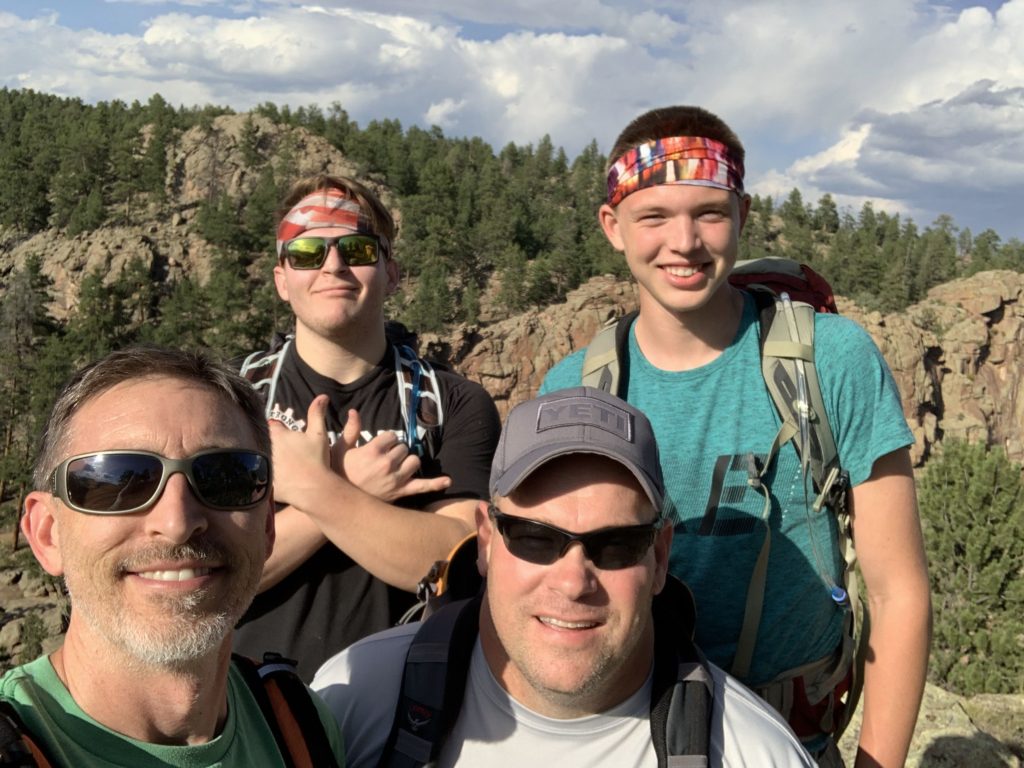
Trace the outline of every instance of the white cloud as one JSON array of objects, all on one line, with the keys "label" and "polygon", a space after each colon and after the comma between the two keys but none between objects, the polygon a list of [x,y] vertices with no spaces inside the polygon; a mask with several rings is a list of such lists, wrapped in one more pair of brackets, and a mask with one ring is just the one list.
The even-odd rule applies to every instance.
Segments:
[{"label": "white cloud", "polygon": [[[955,12],[944,5],[913,0],[693,0],[684,5],[655,0],[581,0],[573,4],[538,0],[481,3],[475,0],[330,0],[307,4],[292,0],[181,0],[145,10],[154,0],[81,0],[100,9],[88,23],[68,21],[48,10],[31,19],[0,12],[0,86],[33,88],[91,101],[115,98],[144,101],[157,91],[173,104],[220,104],[243,110],[265,101],[294,106],[340,102],[355,121],[397,117],[404,125],[440,124],[449,135],[480,135],[498,149],[507,142],[534,143],[547,133],[572,156],[595,137],[606,152],[619,129],[640,111],[668,103],[698,103],[719,113],[736,129],[748,147],[748,184],[753,190],[801,188],[812,202],[825,190],[848,201],[884,200],[888,210],[915,211],[926,217],[943,210],[1024,235],[1016,211],[1022,207],[1023,171],[1024,0],[1008,0]],[[102,29],[113,2],[145,19],[137,34],[110,34]]]},{"label": "white cloud", "polygon": [[466,105],[466,100],[462,100],[456,101],[450,98],[445,98],[441,102],[432,104],[427,109],[424,116],[426,122],[431,125],[436,125],[442,128],[449,128],[455,124],[455,117]]}]

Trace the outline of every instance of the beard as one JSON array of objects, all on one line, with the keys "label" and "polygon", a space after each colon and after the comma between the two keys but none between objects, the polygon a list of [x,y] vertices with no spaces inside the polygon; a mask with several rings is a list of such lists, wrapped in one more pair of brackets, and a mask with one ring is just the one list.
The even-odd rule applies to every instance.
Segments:
[{"label": "beard", "polygon": [[[155,562],[169,563],[186,562],[198,567],[216,562],[226,575],[227,589],[223,585],[199,588],[184,594],[150,596],[148,601],[155,609],[149,617],[140,615],[115,589],[105,589],[97,580],[97,570],[101,565],[92,562],[85,571],[74,567],[74,557],[66,570],[65,582],[73,609],[96,632],[142,666],[170,668],[187,668],[218,649],[251,602],[262,571],[263,552],[258,553],[258,559],[241,556],[206,538],[201,537],[177,546],[150,545],[118,560],[102,573],[111,577],[114,584],[122,583],[125,576]],[[214,588],[226,595],[215,605],[210,605]]]}]

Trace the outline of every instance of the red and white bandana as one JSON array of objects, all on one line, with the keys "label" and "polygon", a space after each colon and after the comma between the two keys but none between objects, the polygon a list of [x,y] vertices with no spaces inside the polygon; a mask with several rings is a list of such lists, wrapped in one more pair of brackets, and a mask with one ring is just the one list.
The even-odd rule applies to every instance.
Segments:
[{"label": "red and white bandana", "polygon": [[[299,236],[305,231],[320,228],[344,228],[356,233],[376,234],[370,222],[356,201],[346,196],[344,192],[334,187],[315,191],[304,197],[293,206],[281,221],[277,229],[276,246],[278,257],[282,254],[284,243]],[[384,236],[378,235],[386,249],[388,245]]]}]

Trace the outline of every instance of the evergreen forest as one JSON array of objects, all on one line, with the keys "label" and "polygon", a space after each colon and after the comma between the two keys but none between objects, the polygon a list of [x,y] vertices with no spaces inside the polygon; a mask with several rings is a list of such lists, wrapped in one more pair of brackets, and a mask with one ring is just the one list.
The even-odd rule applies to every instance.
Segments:
[{"label": "evergreen forest", "polygon": [[[479,138],[447,138],[439,128],[403,127],[397,120],[379,119],[360,127],[339,104],[293,108],[264,103],[248,114],[245,162],[258,180],[250,195],[235,199],[212,185],[192,220],[200,235],[218,250],[212,273],[203,282],[191,275],[169,283],[154,280],[140,260],[113,281],[96,271],[78,284],[78,305],[66,319],[51,314],[51,286],[38,253],[15,264],[4,254],[40,231],[67,238],[104,227],[169,216],[175,182],[168,160],[183,132],[233,112],[223,107],[174,107],[156,94],[145,103],[103,102],[96,104],[24,90],[0,89],[0,521],[8,528],[27,489],[40,429],[59,386],[78,365],[112,349],[141,341],[213,349],[228,358],[261,347],[275,330],[287,330],[288,317],[272,292],[274,211],[294,177],[287,146],[270,158],[251,122],[254,115],[323,137],[357,167],[359,177],[387,190],[402,223],[395,253],[408,280],[390,307],[395,317],[414,330],[440,332],[458,322],[473,325],[558,301],[592,276],[608,273],[626,277],[629,271],[598,230],[594,214],[604,197],[607,159],[594,141],[573,159],[544,135],[533,144],[492,147]],[[921,474],[920,496],[936,598],[936,640],[931,675],[933,681],[962,693],[1024,691],[1024,491],[1021,468],[987,447],[950,444]],[[933,286],[986,269],[1024,270],[1024,243],[987,230],[975,234],[944,215],[925,225],[863,205],[858,211],[840,208],[830,194],[809,202],[795,188],[783,199],[755,196],[741,245],[741,258],[774,255],[795,258],[826,276],[836,292],[867,309],[896,312],[922,299]]]}]

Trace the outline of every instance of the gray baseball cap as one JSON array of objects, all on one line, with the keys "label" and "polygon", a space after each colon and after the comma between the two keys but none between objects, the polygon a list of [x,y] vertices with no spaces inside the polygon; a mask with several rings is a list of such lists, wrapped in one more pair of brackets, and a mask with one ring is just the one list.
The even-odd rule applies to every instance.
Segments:
[{"label": "gray baseball cap", "polygon": [[493,459],[490,480],[491,495],[508,496],[532,473],[552,458],[573,454],[598,454],[618,462],[631,471],[660,515],[664,508],[664,484],[655,437],[650,423],[644,414],[623,400],[591,387],[577,387],[553,392],[515,406],[508,415]]}]

